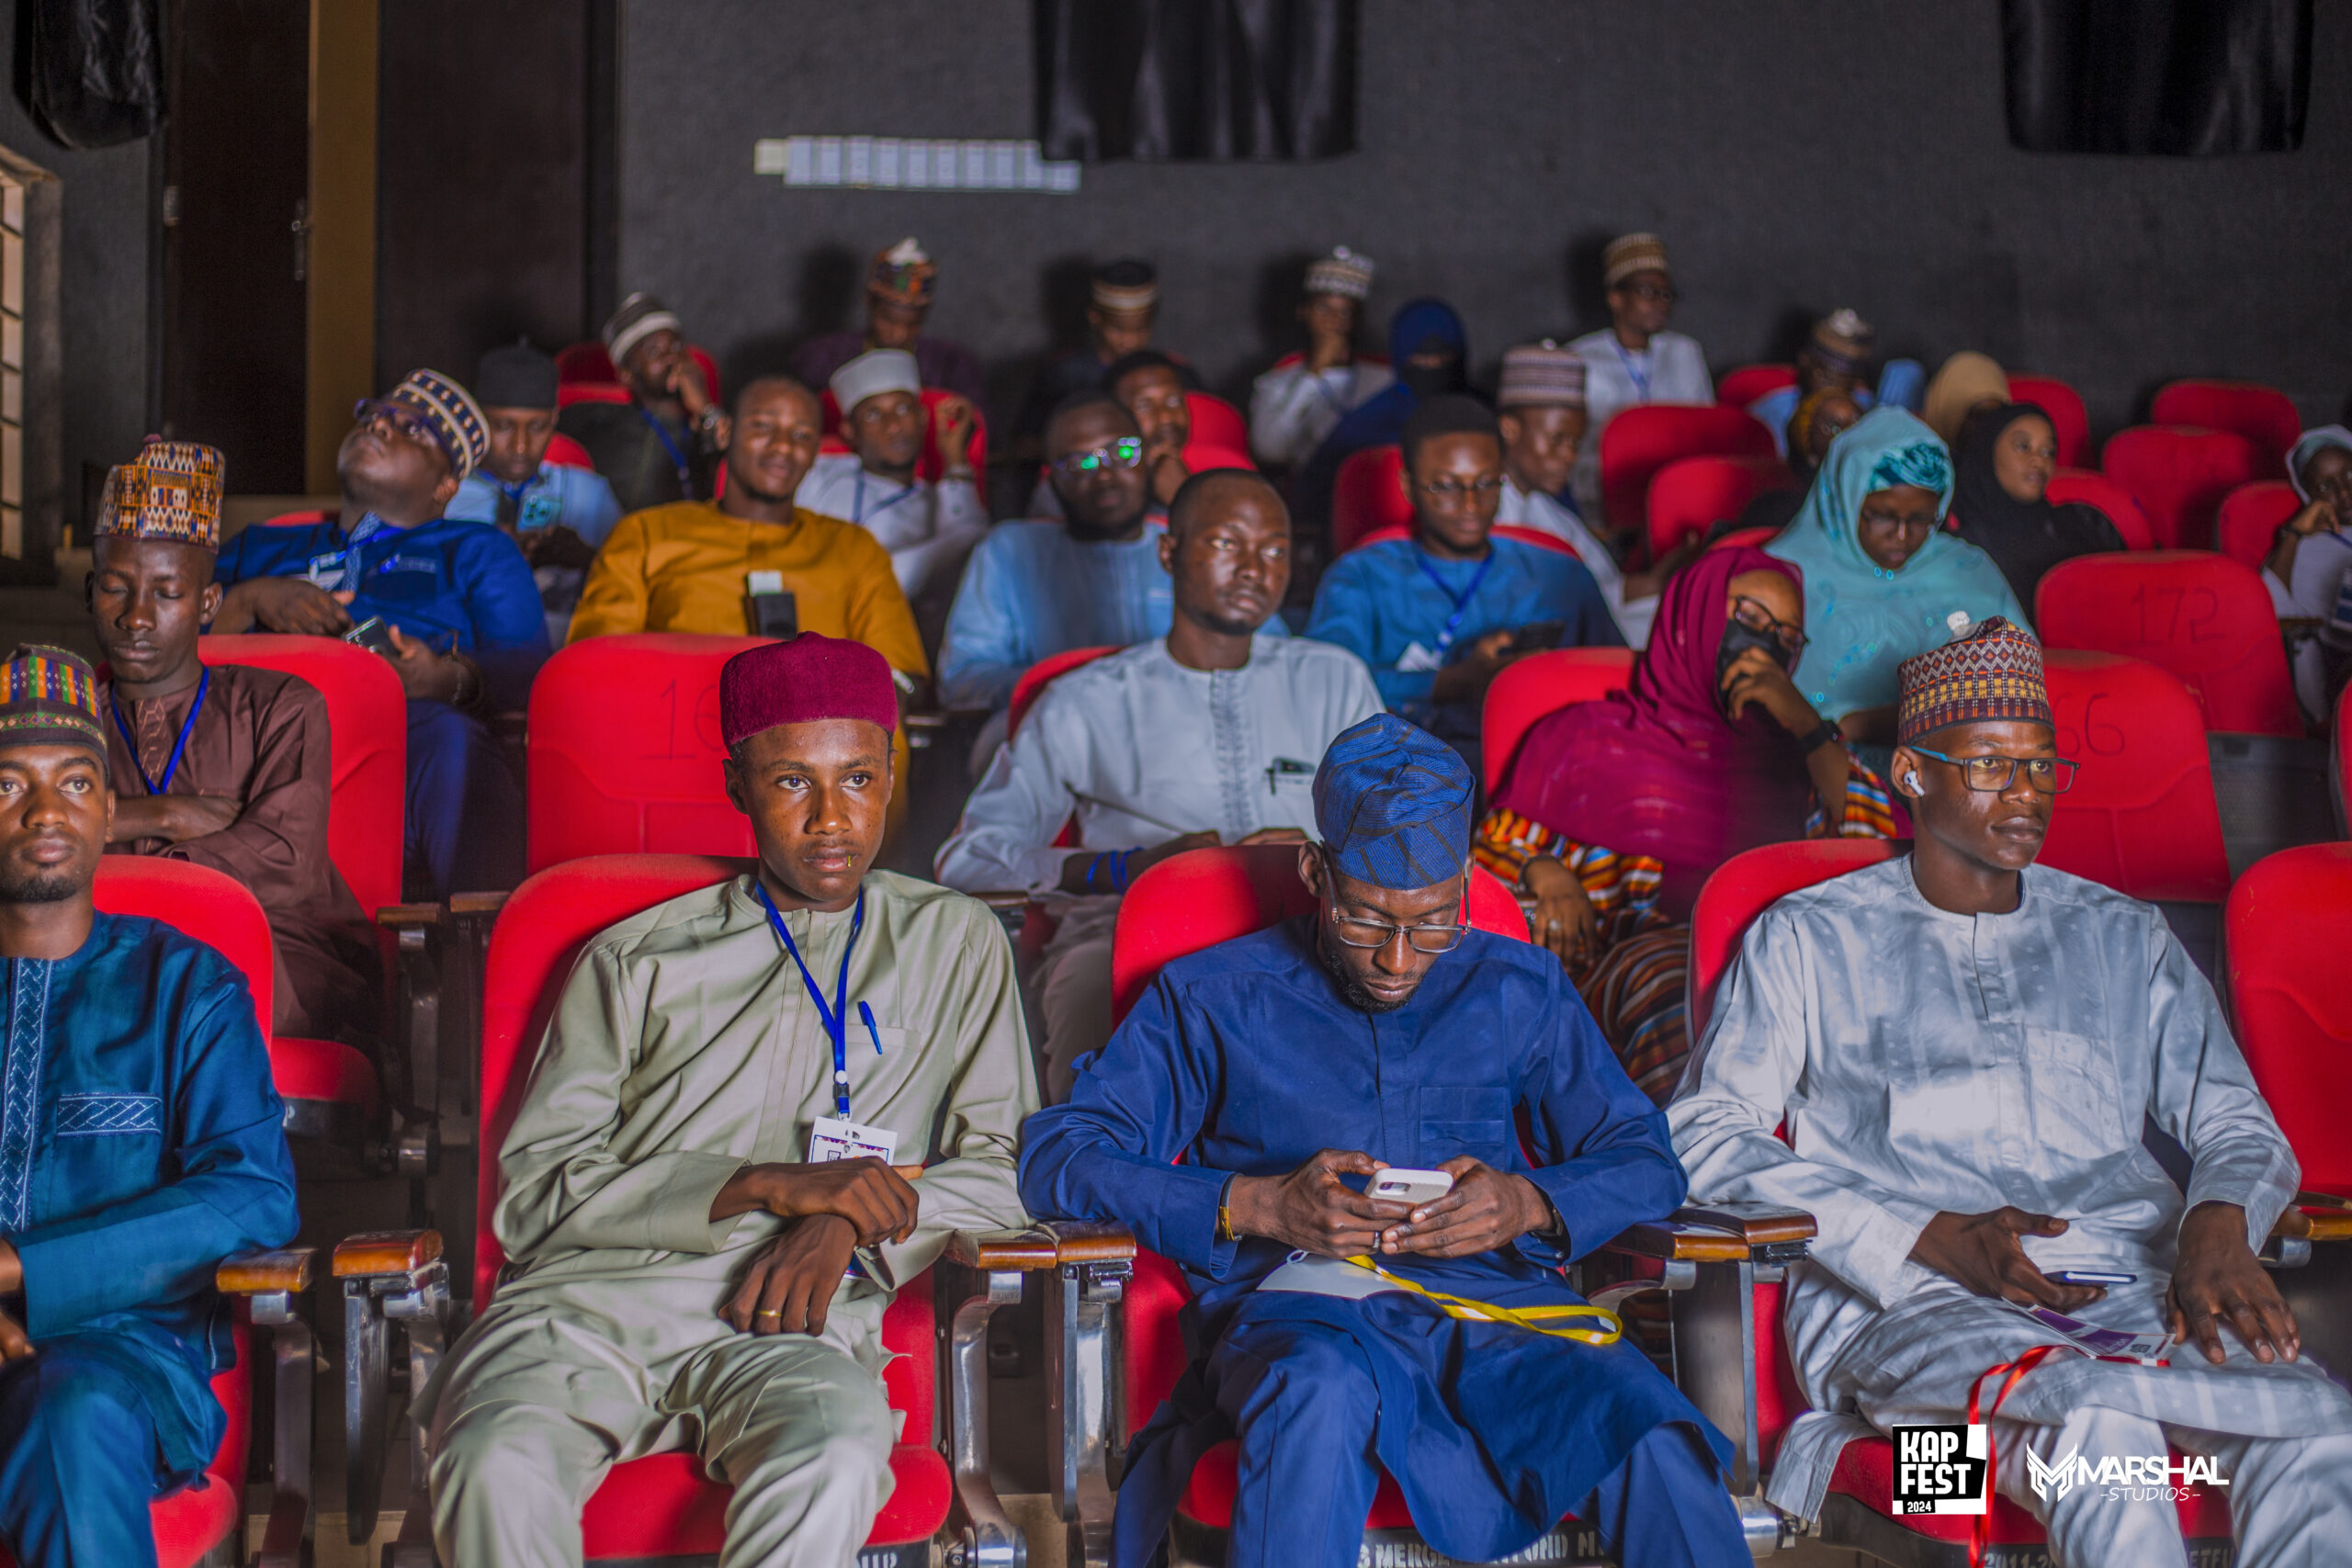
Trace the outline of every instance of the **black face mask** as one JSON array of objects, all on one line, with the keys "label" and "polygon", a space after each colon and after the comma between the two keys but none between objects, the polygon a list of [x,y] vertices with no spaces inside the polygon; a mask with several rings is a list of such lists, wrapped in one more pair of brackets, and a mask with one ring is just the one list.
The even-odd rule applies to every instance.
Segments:
[{"label": "black face mask", "polygon": [[1414,351],[1416,355],[1443,353],[1448,356],[1442,364],[1430,366],[1418,365],[1409,357],[1394,368],[1397,377],[1419,400],[1428,400],[1442,394],[1462,389],[1464,383],[1462,361],[1454,346],[1434,333],[1425,337]]},{"label": "black face mask", "polygon": [[1742,653],[1751,648],[1760,648],[1785,671],[1793,671],[1794,657],[1779,637],[1771,633],[1756,631],[1734,617],[1728,620],[1719,648],[1717,666],[1717,702],[1720,709],[1726,705],[1722,685],[1723,675]]}]

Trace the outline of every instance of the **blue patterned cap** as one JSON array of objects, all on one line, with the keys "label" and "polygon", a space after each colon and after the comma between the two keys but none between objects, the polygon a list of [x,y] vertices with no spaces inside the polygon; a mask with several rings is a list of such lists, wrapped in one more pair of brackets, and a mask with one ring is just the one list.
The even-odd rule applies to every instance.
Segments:
[{"label": "blue patterned cap", "polygon": [[1317,828],[1339,872],[1356,881],[1385,889],[1407,890],[1435,886],[1461,874],[1468,858],[1474,781],[1465,761],[1450,746],[1393,715],[1382,713],[1355,725],[1332,740],[1313,781]]}]

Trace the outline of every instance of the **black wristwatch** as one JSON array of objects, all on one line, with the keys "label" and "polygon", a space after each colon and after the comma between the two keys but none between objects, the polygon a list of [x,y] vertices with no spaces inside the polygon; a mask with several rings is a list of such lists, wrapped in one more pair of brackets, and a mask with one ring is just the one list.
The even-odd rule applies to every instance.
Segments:
[{"label": "black wristwatch", "polygon": [[1836,721],[1825,719],[1815,728],[1798,739],[1802,753],[1808,756],[1824,745],[1841,739],[1841,732]]}]

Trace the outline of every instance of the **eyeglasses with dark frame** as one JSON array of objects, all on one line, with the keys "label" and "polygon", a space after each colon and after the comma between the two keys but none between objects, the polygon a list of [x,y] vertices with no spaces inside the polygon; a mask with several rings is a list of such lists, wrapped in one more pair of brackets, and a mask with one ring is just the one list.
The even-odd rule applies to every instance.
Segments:
[{"label": "eyeglasses with dark frame", "polygon": [[1067,453],[1052,460],[1052,467],[1058,472],[1070,477],[1099,471],[1107,468],[1134,468],[1140,465],[1145,445],[1139,437],[1121,437],[1103,446],[1082,452]]},{"label": "eyeglasses with dark frame", "polygon": [[1735,594],[1732,601],[1732,615],[1751,632],[1772,637],[1792,654],[1800,654],[1810,641],[1800,625],[1777,618],[1761,602],[1744,594]]},{"label": "eyeglasses with dark frame", "polygon": [[356,404],[353,416],[356,423],[382,423],[407,439],[421,441],[431,440],[429,428],[421,416],[412,410],[386,400],[363,398]]},{"label": "eyeglasses with dark frame", "polygon": [[[1337,941],[1354,949],[1374,950],[1385,947],[1401,933],[1415,951],[1427,954],[1440,954],[1456,949],[1471,927],[1467,924],[1468,871],[1465,865],[1457,922],[1448,924],[1425,922],[1405,925],[1343,915],[1334,907],[1328,918]],[[1317,845],[1325,865],[1327,897],[1331,896],[1337,871],[1327,844]]]},{"label": "eyeglasses with dark frame", "polygon": [[1922,533],[1931,532],[1938,525],[1940,516],[1934,512],[1904,515],[1865,506],[1859,513],[1859,523]]},{"label": "eyeglasses with dark frame", "polygon": [[2025,758],[1996,754],[1959,758],[1915,745],[1905,747],[1916,754],[1957,766],[1968,789],[1980,793],[1997,793],[2009,789],[2019,767],[2024,767],[2030,785],[2039,793],[2052,795],[2068,791],[2080,766],[2075,760],[2051,757]]},{"label": "eyeglasses with dark frame", "polygon": [[1457,504],[1465,497],[1487,498],[1499,496],[1504,487],[1504,479],[1497,474],[1466,485],[1447,477],[1427,481],[1416,480],[1416,486],[1433,499],[1447,504]]},{"label": "eyeglasses with dark frame", "polygon": [[1619,285],[1620,288],[1626,294],[1645,301],[1660,301],[1670,304],[1676,302],[1679,298],[1678,292],[1673,287],[1645,283],[1636,285]]}]

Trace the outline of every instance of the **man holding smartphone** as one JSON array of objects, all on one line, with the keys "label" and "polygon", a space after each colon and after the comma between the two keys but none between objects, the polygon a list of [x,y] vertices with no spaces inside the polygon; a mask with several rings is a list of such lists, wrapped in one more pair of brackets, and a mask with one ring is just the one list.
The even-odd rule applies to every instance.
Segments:
[{"label": "man holding smartphone", "polygon": [[[1187,1274],[1204,1353],[1131,1446],[1115,1522],[1114,1562],[1141,1568],[1162,1540],[1198,1456],[1228,1436],[1240,1441],[1228,1560],[1233,1568],[1343,1568],[1355,1562],[1382,1466],[1395,1479],[1430,1547],[1457,1561],[1509,1559],[1573,1512],[1626,1568],[1745,1562],[1740,1526],[1718,1472],[1731,1448],[1617,1328],[1567,1287],[1562,1267],[1637,1223],[1670,1214],[1685,1191],[1661,1116],[1629,1082],[1560,968],[1542,949],[1464,926],[1472,781],[1452,748],[1385,713],[1342,732],[1324,756],[1313,786],[1319,842],[1301,846],[1298,874],[1317,897],[1316,913],[1170,963],[1100,1055],[1081,1064],[1070,1099],[1029,1119],[1021,1165],[1023,1202],[1034,1213],[1122,1223]],[[1444,1194],[1419,1202],[1368,1196],[1365,1185],[1392,1165],[1452,1179]],[[1507,1312],[1503,1321],[1471,1321],[1431,1293]]]},{"label": "man holding smartphone", "polygon": [[433,370],[417,370],[383,398],[363,400],[337,455],[343,502],[337,513],[316,523],[248,527],[222,547],[215,576],[225,590],[210,629],[350,637],[386,655],[399,673],[408,700],[406,831],[409,883],[435,899],[461,888],[504,888],[521,880],[524,839],[522,795],[482,717],[522,709],[548,646],[538,589],[517,545],[492,524],[449,519],[443,511],[488,450],[487,425],[474,400],[457,382]]}]

